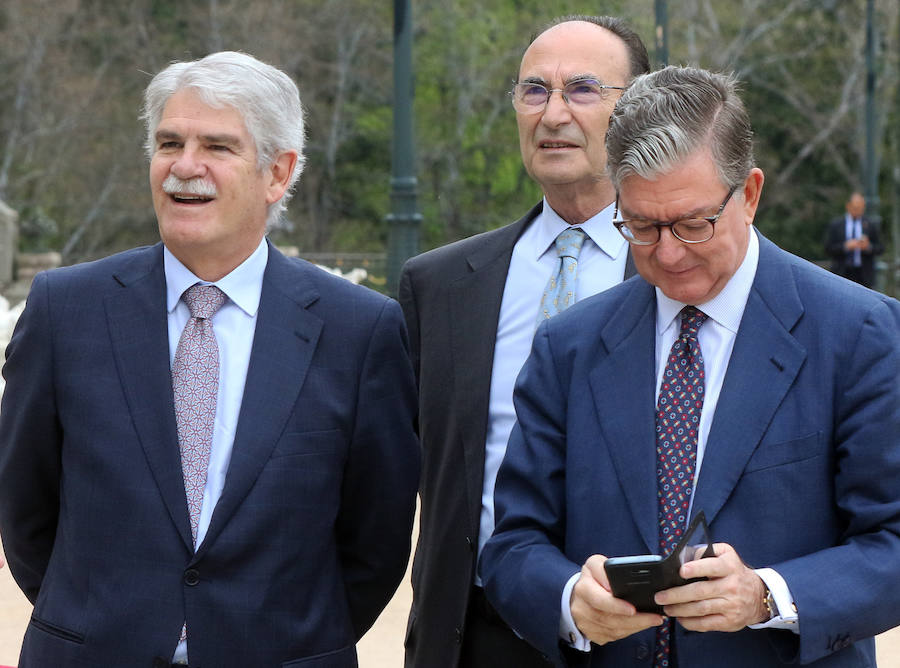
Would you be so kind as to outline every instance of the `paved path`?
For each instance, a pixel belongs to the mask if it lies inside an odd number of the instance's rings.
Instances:
[[[390,603],[372,629],[360,642],[358,648],[361,668],[402,668],[402,647],[407,615],[411,600],[408,576]],[[31,607],[15,585],[6,567],[0,571],[0,665],[15,665]],[[900,627],[878,637],[877,643],[879,668],[900,668]]]

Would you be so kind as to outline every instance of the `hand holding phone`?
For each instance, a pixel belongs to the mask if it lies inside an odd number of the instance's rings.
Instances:
[[[705,578],[686,580],[679,575],[680,566],[695,559],[715,556],[704,514],[701,509],[695,516],[681,540],[671,554],[664,558],[658,555],[636,555],[610,558],[603,564],[613,595],[633,604],[639,612],[651,612],[663,614],[662,606],[655,604],[654,597],[656,592],[697,581]]]

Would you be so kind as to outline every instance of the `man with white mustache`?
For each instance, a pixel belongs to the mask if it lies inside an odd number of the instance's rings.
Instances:
[[[393,300],[280,253],[266,238],[267,225],[278,218],[302,170],[305,137],[299,91],[287,74],[244,53],[220,52],[193,62],[173,63],[153,78],[144,94],[151,191],[162,243],[38,275],[9,345],[3,372],[7,382],[0,414],[0,526],[11,573],[35,609],[23,641],[19,666],[273,667],[282,666],[357,667],[356,642],[374,622],[403,577],[408,559],[419,465],[419,448],[414,429],[415,386],[401,309]]]
[[[634,273],[627,245],[611,224],[615,192],[606,173],[605,133],[614,104],[632,78],[649,70],[648,54],[639,37],[620,20],[612,17],[567,16],[556,20],[536,36],[526,50],[510,96],[516,112],[523,163],[530,176],[539,183],[545,197],[519,221],[420,255],[405,264],[398,293],[407,320],[419,386],[419,432],[424,452],[420,533],[413,570],[413,601],[406,641],[406,668],[515,667],[546,666],[544,658],[507,627],[485,599],[476,569],[477,559],[494,526],[493,486],[515,418],[512,399],[514,381],[528,354],[537,322],[579,299],[610,288]],[[577,261],[558,257],[556,239],[584,235]],[[571,267],[567,290],[550,288],[562,266]]]

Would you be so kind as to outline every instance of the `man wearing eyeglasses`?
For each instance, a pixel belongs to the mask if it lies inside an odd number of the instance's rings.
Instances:
[[[636,79],[615,106],[607,139],[610,175],[618,193],[617,227],[630,244],[640,277],[581,302],[541,326],[514,392],[518,418],[495,487],[497,526],[483,553],[481,567],[488,598],[519,633],[560,665],[582,652],[579,665],[607,668],[636,665],[648,668],[762,668],[800,664],[824,668],[875,666],[874,635],[900,623],[900,343],[900,303],[841,279],[776,247],[752,227],[765,178],[753,162],[751,128],[732,77],[690,68],[668,68]],[[614,596],[605,565],[608,556],[671,555],[691,522],[702,510],[714,542],[714,555],[681,564],[679,575],[690,582],[654,593],[663,613],[640,611],[624,599],[652,565],[627,571],[621,597]]]
[[[608,17],[564,17],[536,36],[525,52],[511,96],[519,131],[521,154],[528,173],[541,185],[545,198],[516,223],[431,251],[409,261],[402,272],[399,295],[411,334],[411,346],[419,384],[419,431],[424,451],[420,532],[413,570],[413,601],[406,641],[407,668],[547,666],[545,659],[507,626],[486,601],[476,570],[477,557],[493,528],[493,485],[515,417],[512,401],[512,385],[528,353],[537,324],[577,300],[620,283],[629,272],[627,244],[611,224],[615,194],[607,175],[604,137],[612,107],[632,78],[650,68],[646,50],[639,37],[619,19]]]

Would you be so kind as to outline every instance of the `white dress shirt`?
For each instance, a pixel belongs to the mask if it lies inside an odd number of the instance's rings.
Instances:
[[[485,465],[478,549],[478,556],[495,528],[493,495],[497,472],[504,456],[509,436],[516,419],[512,398],[515,380],[530,352],[541,297],[551,275],[557,273],[559,260],[554,245],[555,238],[570,225],[551,208],[545,198],[542,211],[523,233],[514,246],[501,304],[495,346],[490,391],[488,425],[485,452]],[[578,276],[576,286],[576,300],[595,294],[621,282],[624,275],[628,244],[611,223],[614,207],[609,206],[579,226],[587,234],[578,261]],[[480,575],[476,574],[475,583],[481,585]]]
[[[707,302],[693,305],[709,316],[697,333],[704,362],[705,379],[704,398],[698,434],[698,444],[694,478],[694,488],[701,469],[708,436],[737,334],[757,269],[759,254],[759,241],[752,227],[744,260],[735,273],[718,294]],[[656,287],[656,396],[658,396],[669,352],[680,331],[680,312],[686,304],[670,299]],[[773,593],[779,612],[778,616],[763,624],[750,626],[753,628],[766,628],[770,627],[789,628],[798,633],[797,613],[793,609],[793,600],[784,579],[773,569],[757,569],[757,573]],[[561,603],[562,613],[559,634],[578,649],[589,652],[589,641],[579,633],[572,618],[570,606],[571,592],[581,573],[571,577],[564,590]]]
[[[207,477],[197,532],[197,546],[203,542],[215,507],[221,495],[228,470],[244,389],[255,330],[261,294],[263,276],[268,258],[268,247],[265,237],[250,257],[223,278],[213,283],[201,280],[172,255],[168,248],[163,249],[167,290],[168,334],[171,367],[182,331],[190,317],[189,307],[181,300],[182,293],[194,284],[215,285],[225,293],[227,300],[211,318],[219,352],[219,383],[217,404]],[[181,663],[187,660],[186,641],[177,646],[172,663]]]
[[[858,218],[854,219],[849,213],[845,213],[845,240],[855,240],[859,239],[863,236],[862,231],[861,219]],[[852,252],[852,266],[857,267],[861,266],[861,251],[855,248]]]

